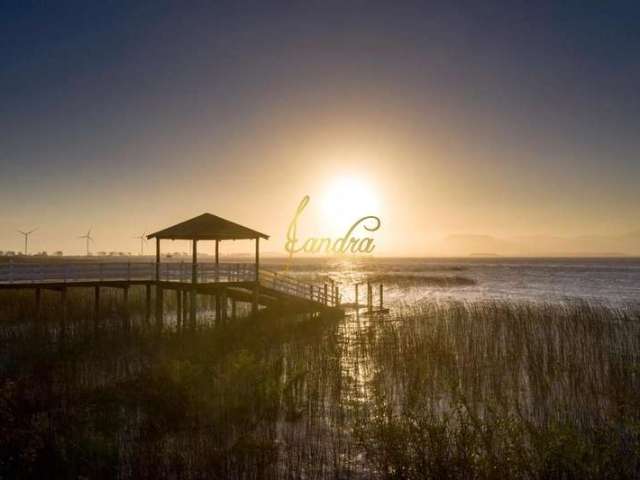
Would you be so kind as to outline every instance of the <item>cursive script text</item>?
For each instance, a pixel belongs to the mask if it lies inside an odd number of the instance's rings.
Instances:
[[[354,236],[354,233],[360,225],[368,232],[373,232],[378,230],[381,226],[381,222],[379,218],[375,216],[365,216],[353,223],[344,236],[334,239],[327,237],[320,238],[314,237],[309,237],[303,242],[298,238],[297,233],[298,219],[309,202],[310,198],[308,195],[302,199],[288,228],[285,249],[289,254],[290,259],[297,253],[323,253],[330,254],[363,253],[370,254],[375,250],[374,238],[366,236],[361,238]]]

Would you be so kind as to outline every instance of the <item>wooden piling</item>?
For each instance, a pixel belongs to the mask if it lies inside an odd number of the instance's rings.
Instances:
[[[187,328],[188,327],[187,323],[188,321],[189,305],[189,296],[187,295],[187,291],[183,289],[181,292],[182,296],[182,304],[183,312],[182,316],[183,324],[183,328]]]
[[[94,334],[97,334],[99,330],[100,320],[100,303],[101,289],[97,284],[94,288],[94,303],[93,322],[93,326]]]
[[[41,289],[36,287],[35,292],[35,298],[36,310],[35,315],[36,319],[40,319],[41,309]]]
[[[195,331],[197,324],[197,295],[195,289],[191,289],[189,293],[189,318],[190,328]]]
[[[123,326],[125,330],[130,330],[130,323],[129,300],[129,287],[125,286],[123,289],[123,305],[124,309],[123,316]]]
[[[182,303],[183,297],[181,289],[176,289],[176,317],[177,329],[179,332],[182,328],[183,317],[182,319],[183,307]]]
[[[359,285],[357,282],[355,285],[355,302],[354,300],[356,311],[359,307]]]
[[[163,294],[163,288],[158,285],[156,287],[156,325],[159,331],[163,329],[163,309],[164,305]]]
[[[216,305],[217,309],[220,313],[220,318],[223,324],[227,319],[227,310],[228,304],[227,306],[228,301],[227,290],[223,288],[221,293],[216,299]],[[218,301],[220,301],[220,305],[218,305]],[[216,319],[217,322],[217,316]]]
[[[146,283],[145,288],[146,305],[145,316],[145,320],[148,325],[149,321],[151,314],[151,285]]]
[[[63,335],[66,333],[67,307],[68,307],[67,302],[67,288],[63,287],[61,290],[61,305],[60,328],[60,334]]]
[[[259,284],[257,281],[254,286],[253,292],[252,307],[252,314],[255,315],[258,311],[259,291]]]
[[[101,292],[99,286],[95,286],[94,289],[94,315],[97,320],[100,310],[100,296]]]
[[[382,282],[379,286],[379,308],[382,312],[383,308],[383,286]]]

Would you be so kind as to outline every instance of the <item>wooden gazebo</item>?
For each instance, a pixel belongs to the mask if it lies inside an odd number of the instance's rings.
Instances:
[[[164,239],[169,240],[188,240],[192,242],[192,274],[193,282],[197,282],[197,247],[198,241],[215,241],[215,263],[219,264],[219,242],[226,240],[255,240],[255,251],[256,283],[259,279],[259,242],[260,238],[269,239],[268,235],[209,213],[205,213],[201,215],[148,235],[148,239],[156,238],[156,264],[160,267],[161,255],[160,241]],[[159,275],[159,267],[156,271]]]
[[[197,247],[199,241],[215,241],[215,265],[219,267],[219,245],[221,241],[230,240],[255,240],[255,266],[253,310],[256,311],[259,292],[259,284],[260,260],[259,245],[260,239],[269,239],[268,235],[220,217],[209,213],[205,213],[198,216],[148,235],[147,239],[156,238],[156,258],[157,306],[161,316],[162,290],[160,283],[161,240],[188,240],[192,242],[191,293],[191,316],[195,318],[195,300],[196,292],[195,288],[198,281],[198,268]],[[220,315],[220,299],[216,294],[216,316]]]

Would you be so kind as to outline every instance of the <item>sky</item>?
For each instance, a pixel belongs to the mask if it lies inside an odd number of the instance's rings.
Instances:
[[[311,199],[297,226],[301,237],[337,237],[362,215],[379,215],[383,226],[375,234],[376,254],[425,256],[457,253],[446,241],[464,236],[502,238],[617,236],[639,231],[640,127],[640,5],[636,2],[380,2],[354,0],[290,2],[1,2],[0,16],[0,250],[21,250],[23,240],[16,230],[36,228],[30,249],[82,253],[85,243],[78,237],[92,227],[96,250],[138,251],[140,242],[132,238],[208,211],[272,235],[263,250],[283,254],[286,230],[303,195]]]

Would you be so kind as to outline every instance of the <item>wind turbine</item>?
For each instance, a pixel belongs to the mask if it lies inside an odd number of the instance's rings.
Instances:
[[[38,229],[36,228],[33,229],[27,232],[19,230],[17,231],[24,236],[24,246],[25,244],[24,250],[24,254],[27,255],[28,253],[28,243],[29,235],[36,231]]]
[[[146,233],[143,232],[142,235],[133,237],[135,239],[139,239],[140,241],[140,255],[143,256],[144,256],[144,244],[147,240],[146,237]]]
[[[86,241],[86,255],[89,256],[90,254],[90,242],[91,242],[95,241],[93,237],[91,237],[91,232],[92,228],[90,228],[86,234],[78,237],[80,239],[85,239]]]

